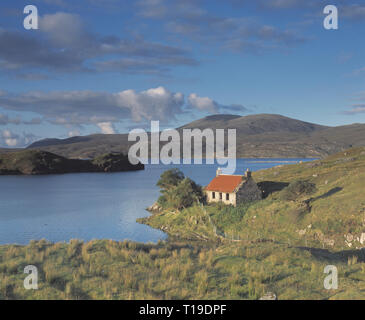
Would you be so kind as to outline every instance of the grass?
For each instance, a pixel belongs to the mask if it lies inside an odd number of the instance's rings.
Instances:
[[[0,299],[257,299],[268,291],[274,291],[280,299],[322,299],[352,297],[360,299],[365,291],[365,263],[356,258],[351,257],[340,259],[330,255],[319,256],[306,250],[273,243],[260,243],[254,244],[228,243],[217,245],[211,243],[163,242],[156,244],[143,244],[126,241],[122,242],[103,240],[96,240],[85,243],[74,240],[69,243],[49,243],[43,240],[24,246],[7,245],[0,248]],[[339,289],[328,291],[323,288],[324,277],[323,270],[325,266],[335,262],[339,270]],[[24,290],[23,281],[26,276],[23,272],[24,267],[30,264],[36,265],[39,273],[39,290]]]

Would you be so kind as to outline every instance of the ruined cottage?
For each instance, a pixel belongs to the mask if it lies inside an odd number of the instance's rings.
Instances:
[[[217,169],[216,176],[209,184],[205,189],[206,194],[208,203],[217,202],[222,202],[226,204],[235,206],[240,203],[262,199],[262,193],[261,191],[252,177],[250,169],[246,171],[245,175],[227,175],[223,174],[220,168]]]

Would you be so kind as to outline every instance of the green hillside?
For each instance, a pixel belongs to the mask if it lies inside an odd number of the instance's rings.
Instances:
[[[261,241],[272,241],[291,245],[335,249],[358,249],[365,243],[365,148],[354,148],[321,160],[291,165],[283,165],[253,173],[254,178],[264,193],[265,199],[257,202],[245,204],[235,209],[220,205],[208,205],[203,208],[197,206],[186,209],[178,214],[174,212],[164,211],[153,215],[143,221],[155,227],[161,227],[174,236],[184,237],[188,239],[197,238],[215,239],[225,233],[228,238],[233,238],[244,242]],[[315,190],[311,193],[294,193],[290,198],[290,187],[295,181],[299,181],[314,184]],[[218,237],[213,232],[215,226],[218,231]],[[359,243],[364,232],[362,243]]]

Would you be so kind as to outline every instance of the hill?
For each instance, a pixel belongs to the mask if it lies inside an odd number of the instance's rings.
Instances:
[[[288,132],[297,133],[310,133],[328,128],[328,127],[314,124],[293,119],[279,115],[271,114],[260,114],[256,115],[241,116],[227,115],[218,115],[208,116],[202,119],[193,122],[181,127],[182,129],[187,128],[193,129],[194,128],[201,128],[199,129],[212,128],[229,129],[236,128],[239,135],[253,135],[276,132],[279,133],[283,132],[288,133]]]
[[[237,156],[249,158],[286,157],[324,157],[353,146],[365,146],[365,124],[355,124],[346,126],[332,127],[324,126],[293,119],[279,115],[267,114],[245,116],[229,115],[212,115],[182,126],[178,130],[198,128],[202,130],[206,128],[217,129],[237,129]],[[109,152],[120,152],[127,153],[132,142],[128,142],[128,134],[122,134],[106,135],[100,134],[81,137],[74,137],[66,139],[47,139],[36,142],[27,148],[32,149],[40,149],[71,158],[91,158]]]
[[[88,172],[113,172],[133,170],[140,170],[144,168],[144,165],[139,163],[135,167],[129,163],[128,157],[123,154],[107,154],[97,157],[92,160],[84,160],[70,159],[44,151],[32,150],[23,151],[0,154],[0,175],[17,175],[22,174],[26,175],[49,174],[71,173]]]
[[[365,176],[365,148],[353,148],[320,160],[291,165],[282,165],[253,173],[253,177],[263,192],[264,199],[235,208],[219,205],[206,205],[206,213],[198,207],[189,208],[177,215],[168,211],[160,212],[140,220],[154,227],[163,229],[173,236],[177,236],[189,239],[216,239],[222,235],[245,242],[268,241],[306,247],[335,249],[339,250],[356,249],[365,246],[365,203],[363,195]],[[310,186],[310,192],[306,192],[306,186]],[[212,222],[219,234],[215,234]]]

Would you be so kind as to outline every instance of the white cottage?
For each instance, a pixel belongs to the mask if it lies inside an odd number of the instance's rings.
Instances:
[[[247,170],[245,175],[228,175],[222,174],[221,168],[218,168],[216,176],[209,184],[205,189],[206,194],[208,203],[217,202],[222,202],[226,204],[235,206],[240,203],[250,201],[258,200],[262,199],[262,192],[258,187],[251,174],[251,171]]]

